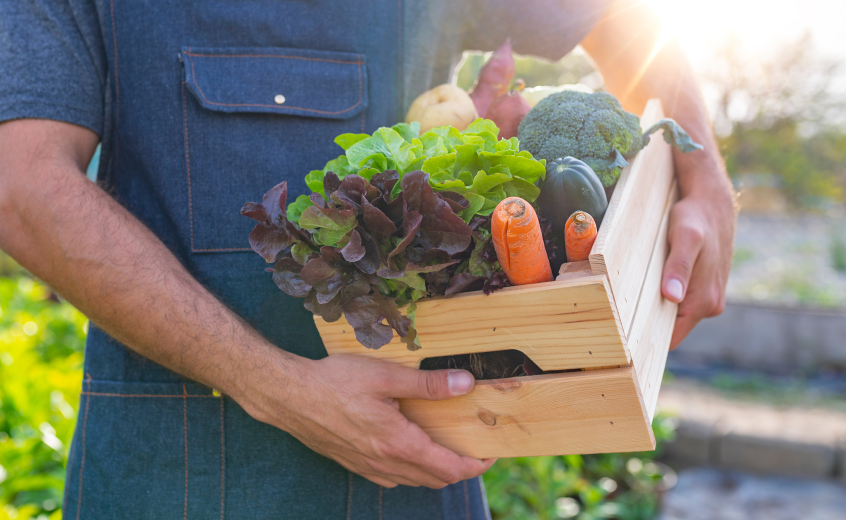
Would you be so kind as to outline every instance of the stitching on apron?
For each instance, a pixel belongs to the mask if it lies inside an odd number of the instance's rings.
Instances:
[[[353,476],[352,472],[348,470],[349,478],[348,506],[347,511],[346,520],[350,520],[351,516],[352,505],[353,493]]]
[[[187,173],[188,185],[189,213],[191,244],[191,248],[193,252],[194,238],[193,213],[191,177],[190,170],[190,161],[187,118],[186,85],[186,83],[183,79],[182,86],[183,116],[184,123],[185,143],[185,152]]]
[[[114,57],[114,67],[116,107],[114,137],[115,141],[114,148],[113,171],[117,166],[118,148],[119,104],[119,92],[118,69],[118,60],[116,36],[116,32],[114,12],[114,0],[110,0],[110,10],[112,26]]]
[[[379,492],[378,513],[378,520],[382,520],[383,516],[382,515],[382,505],[383,491],[383,487],[379,485]]]
[[[299,107],[281,107],[276,105],[241,103],[232,104],[215,102],[208,99],[200,87],[195,75],[193,58],[195,55],[190,53],[190,48],[187,54],[191,63],[192,73],[192,77],[194,84],[204,101],[209,104],[221,106],[240,107],[260,107],[280,109],[283,113],[288,110],[296,110],[331,115],[341,114],[350,111],[362,103],[362,93],[361,84],[359,87],[359,99],[354,105],[342,110],[333,112]],[[346,64],[356,64],[357,66],[360,84],[361,82],[361,61],[356,62],[343,62]],[[272,57],[289,58],[284,56],[274,56]],[[258,56],[242,56],[245,57],[260,57]],[[234,56],[225,56],[228,57],[236,57]],[[318,60],[321,61],[329,61],[327,60]]]
[[[188,465],[188,435],[187,428],[188,430],[187,415],[187,390],[184,383],[183,386],[183,406],[184,428],[183,427],[184,435],[184,446],[185,468],[185,483],[184,506],[184,514],[183,518],[187,519],[188,489],[189,468]]]
[[[362,63],[360,56],[357,54],[357,61],[349,61],[329,59],[282,55],[262,54],[239,54],[211,54],[191,53],[189,48],[189,55],[197,57],[222,58],[269,58],[292,59],[298,59],[308,61],[329,62],[343,64],[358,64]]]
[[[464,480],[463,483],[465,503],[465,512],[466,520],[470,520],[470,513],[469,498],[467,482],[468,481]]]
[[[359,96],[361,99],[362,91],[362,79],[360,71],[360,64],[359,67]],[[361,129],[362,133],[364,132],[365,124],[364,110],[361,113]],[[357,58],[360,62],[360,55],[357,55]]]
[[[82,441],[82,452],[81,463],[79,473],[79,488],[77,510],[76,519],[79,520],[81,511],[81,505],[83,485],[83,474],[85,459],[85,445],[86,439],[87,419],[89,407],[90,397],[89,395],[86,399],[85,411],[83,420]],[[89,391],[90,391],[91,378],[90,374],[87,374],[87,379]]]
[[[221,496],[220,515],[220,519],[224,520],[224,510],[225,512],[224,503],[225,479],[225,449],[224,434],[225,436],[224,427],[224,400],[223,395],[220,395],[220,420],[221,442]]]

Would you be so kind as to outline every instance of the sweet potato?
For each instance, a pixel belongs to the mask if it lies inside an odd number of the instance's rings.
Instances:
[[[487,117],[487,111],[493,101],[507,92],[515,73],[515,66],[510,39],[507,39],[505,43],[493,53],[490,59],[482,68],[476,83],[469,93],[474,103],[480,117]]]
[[[500,130],[499,134],[499,138],[507,139],[517,136],[519,124],[531,108],[519,92],[515,90],[512,90],[494,100],[487,110],[486,118],[494,121]]]

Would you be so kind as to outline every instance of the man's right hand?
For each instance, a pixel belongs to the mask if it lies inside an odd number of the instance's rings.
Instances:
[[[404,398],[439,400],[463,395],[473,388],[475,382],[471,373],[461,370],[423,371],[363,356],[338,354],[316,361],[296,357],[297,369],[291,370],[292,358],[283,355],[265,365],[267,381],[275,380],[274,372],[297,373],[297,378],[288,385],[264,384],[264,377],[258,377],[236,400],[255,418],[288,432],[313,450],[334,460],[349,470],[379,485],[391,488],[397,485],[422,486],[439,489],[447,485],[481,475],[494,463],[495,459],[481,460],[459,455],[432,441],[426,433],[400,413],[397,399]]]

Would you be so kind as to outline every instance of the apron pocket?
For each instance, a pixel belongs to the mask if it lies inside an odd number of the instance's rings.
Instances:
[[[223,434],[223,399],[214,395],[207,389],[192,384],[111,382],[86,379],[83,383],[79,418],[68,467],[64,513],[66,518],[106,519],[119,518],[220,518],[223,505],[223,473],[224,469]]]
[[[367,93],[366,60],[364,54],[281,48],[207,48],[185,47],[180,54],[184,69],[182,92],[189,237],[192,253],[249,251],[248,235],[255,223],[238,213],[245,202],[259,200],[268,189],[283,181],[288,181],[290,202],[298,195],[308,193],[304,180],[305,174],[344,152],[332,140],[341,133],[363,132]]]

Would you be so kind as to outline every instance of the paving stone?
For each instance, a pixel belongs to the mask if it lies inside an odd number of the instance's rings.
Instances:
[[[725,468],[730,468],[759,473],[776,474],[815,478],[830,478],[834,475],[835,459],[834,443],[830,445],[800,442],[758,435],[749,435],[731,432],[720,438],[719,465]]]
[[[659,520],[843,520],[846,516],[846,485],[824,480],[812,480],[781,477],[748,475],[744,473],[710,468],[696,468],[679,472],[678,484],[665,495]]]
[[[668,458],[682,461],[688,465],[709,465],[714,458],[712,451],[713,437],[717,421],[705,421],[693,419],[689,419],[680,422],[676,432],[676,441],[665,446],[665,452]]]
[[[710,464],[722,467],[754,472],[818,478],[833,478],[846,472],[846,450],[841,448],[846,437],[846,415],[826,409],[777,408],[760,403],[726,399],[710,389],[678,382],[663,387],[659,396],[659,409],[677,414],[679,421],[679,446],[667,445],[669,459],[682,462],[681,466]]]
[[[846,434],[839,439],[837,448],[836,463],[836,478],[842,483],[846,484]]]

